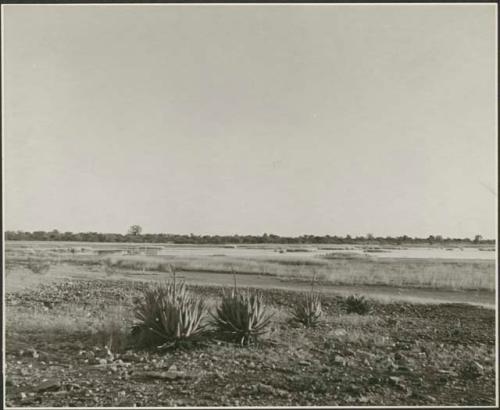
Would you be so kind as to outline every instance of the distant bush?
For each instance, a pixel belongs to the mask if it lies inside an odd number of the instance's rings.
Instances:
[[[28,269],[32,271],[34,273],[39,275],[43,275],[47,273],[50,269],[51,266],[49,262],[44,260],[29,259],[27,265]]]
[[[345,306],[347,313],[354,313],[362,315],[369,313],[371,311],[371,307],[368,301],[364,296],[354,295],[350,295],[345,301]]]
[[[265,333],[267,328],[271,321],[272,315],[268,311],[266,306],[263,302],[262,294],[255,291],[240,291],[236,286],[230,291],[224,292],[219,306],[217,306],[215,314],[211,314],[213,319],[212,323],[218,331],[229,336],[237,341],[242,345],[247,345],[257,340],[259,336]]]
[[[314,327],[320,324],[322,315],[322,311],[321,302],[319,294],[312,290],[307,293],[301,298],[296,301],[295,302],[292,308],[292,320],[296,322],[300,323],[307,327]]]
[[[188,291],[184,282],[178,283],[174,280],[166,284],[146,288],[142,297],[136,301],[134,312],[136,322],[132,328],[132,335],[137,338],[137,345],[147,347],[156,346],[160,348],[175,347],[185,342],[197,340],[206,330],[206,325],[204,321],[207,312],[206,305],[200,297],[192,294]]]

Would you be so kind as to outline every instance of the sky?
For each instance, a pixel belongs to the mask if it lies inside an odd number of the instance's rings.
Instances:
[[[497,184],[497,105],[496,4],[360,5],[225,5],[2,5],[4,229],[13,230],[91,231],[125,233],[131,224],[141,225],[145,233],[324,235],[426,236],[472,237],[478,233],[489,239],[496,236]]]

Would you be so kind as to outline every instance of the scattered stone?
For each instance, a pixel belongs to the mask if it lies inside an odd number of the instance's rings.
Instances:
[[[484,371],[484,367],[476,361],[473,361],[471,364],[472,366],[475,370],[477,372],[480,374],[482,374]]]
[[[336,355],[334,358],[334,363],[344,366],[346,365],[346,361],[345,358],[339,355]]]
[[[272,394],[274,388],[271,386],[266,384],[260,383],[256,385],[255,385],[254,389],[262,393],[270,393]]]
[[[449,370],[440,369],[437,371],[441,374],[453,376],[457,376],[458,374],[456,372]]]
[[[463,366],[461,370],[461,373],[465,376],[469,377],[474,378],[480,377],[484,372],[484,367],[476,361],[470,361]]]
[[[397,366],[391,358],[387,358],[386,362],[385,360],[385,365],[388,370],[397,370],[398,368],[398,364]]]
[[[406,356],[400,353],[401,352],[396,352],[394,355],[394,359],[399,362],[404,363],[408,362]]]
[[[158,379],[169,380],[173,380],[190,378],[192,377],[185,372],[179,371],[173,371],[169,370],[164,372],[153,371],[139,372],[133,374],[134,378]]]
[[[361,388],[358,386],[354,384],[349,384],[351,385],[347,386],[346,391],[347,392],[355,396],[359,395],[361,391]]]
[[[290,397],[290,393],[286,390],[277,388],[276,390],[275,388],[275,395],[280,396],[278,397],[286,398]]]
[[[339,337],[343,337],[347,336],[347,331],[344,329],[340,328],[333,331],[333,335]]]
[[[392,383],[396,385],[400,383],[401,381],[400,377],[392,376],[390,376],[389,379]]]
[[[65,388],[70,391],[77,390],[81,390],[81,386],[79,384],[73,383],[67,383],[66,385],[65,383]]]
[[[260,383],[258,384],[253,386],[253,389],[261,393],[265,394],[269,394],[280,397],[287,397],[289,396],[289,392],[283,389],[276,388],[266,384]]]
[[[53,379],[49,379],[42,382],[36,389],[37,392],[56,391],[60,389],[61,387],[61,383],[57,380]]]
[[[358,350],[355,354],[361,358],[370,359],[372,359],[376,356],[373,353],[361,350]]]
[[[141,359],[137,354],[133,352],[128,351],[121,355],[121,359],[128,362],[137,362],[141,361]]]
[[[398,365],[400,366],[397,366],[397,370],[403,372],[407,373],[411,373],[413,370],[413,369],[407,366],[402,365]]]

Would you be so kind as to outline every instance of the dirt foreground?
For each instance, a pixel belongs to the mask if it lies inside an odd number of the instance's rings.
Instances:
[[[131,322],[131,299],[139,294],[145,283],[137,280],[65,279],[33,288],[8,292],[6,296],[6,403],[8,407],[109,406],[276,406],[401,405],[495,405],[495,310],[463,304],[432,304],[371,301],[372,310],[369,315],[346,314],[343,296],[323,292],[324,322],[318,328],[308,329],[289,323],[289,310],[298,292],[281,289],[262,289],[266,301],[275,316],[269,332],[257,345],[246,347],[209,337],[201,343],[187,348],[164,352],[135,350],[116,342]],[[215,303],[222,290],[212,286],[192,286],[193,290]]]

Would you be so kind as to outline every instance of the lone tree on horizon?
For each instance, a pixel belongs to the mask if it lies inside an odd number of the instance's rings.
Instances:
[[[129,228],[128,233],[130,235],[134,235],[132,236],[140,235],[142,231],[142,227],[138,225],[133,225]]]

